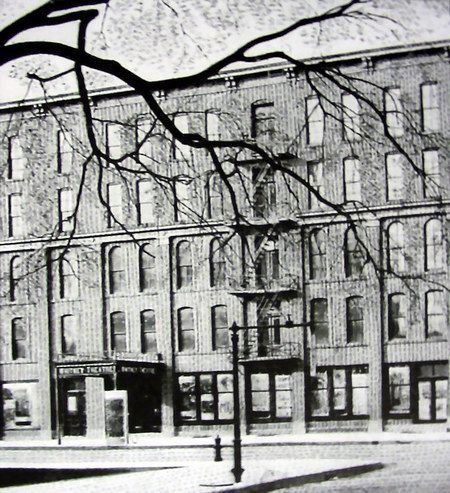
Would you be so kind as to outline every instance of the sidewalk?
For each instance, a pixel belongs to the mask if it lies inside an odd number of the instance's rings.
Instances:
[[[274,460],[270,461],[246,461],[244,465],[245,470],[241,483],[234,484],[234,479],[230,470],[232,465],[229,461],[214,463],[194,462],[175,468],[154,471],[122,472],[106,476],[85,478],[2,488],[4,492],[25,493],[97,493],[116,491],[123,493],[142,493],[151,491],[153,493],[173,493],[250,492],[258,492],[271,491],[277,488],[328,480],[334,478],[359,474],[380,468],[382,464],[370,461],[344,460]],[[77,464],[77,468],[90,467],[86,464]],[[59,464],[60,468],[74,466]],[[155,468],[154,462],[148,465]]]
[[[357,433],[350,432],[344,433],[310,433],[298,435],[277,435],[269,436],[247,435],[242,437],[242,447],[249,446],[265,445],[326,444],[342,444],[359,443],[363,444],[384,443],[446,442],[450,442],[450,432],[444,433],[392,433],[388,432],[376,433],[361,432]],[[91,440],[87,438],[69,439],[63,439],[59,446],[56,440],[0,441],[0,449],[5,448],[29,449],[34,448],[63,448],[67,447],[86,448],[132,447],[167,448],[173,447],[180,448],[187,447],[191,448],[202,447],[213,447],[215,435],[200,438],[186,437],[172,437],[155,434],[150,436],[131,436],[128,443],[108,443],[104,440]],[[221,436],[223,447],[231,447],[234,439],[230,434]]]

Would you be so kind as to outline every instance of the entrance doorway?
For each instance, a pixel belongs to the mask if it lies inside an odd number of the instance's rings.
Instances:
[[[62,412],[63,434],[67,436],[86,436],[86,399],[85,382],[84,378],[71,378],[62,381],[62,404],[61,408]]]

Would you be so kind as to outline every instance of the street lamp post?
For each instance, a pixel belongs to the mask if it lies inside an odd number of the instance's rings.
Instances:
[[[234,436],[233,445],[234,465],[231,470],[237,483],[241,482],[242,475],[244,471],[242,467],[242,446],[241,437],[240,414],[239,376],[239,330],[263,329],[280,328],[281,326],[264,325],[260,326],[239,326],[234,321],[230,328],[231,333],[232,351],[232,363],[233,385],[233,401],[234,411],[233,424]],[[284,327],[289,328],[305,327],[310,325],[309,323],[295,324],[291,321],[289,315]],[[304,350],[306,350],[306,345],[304,340]]]

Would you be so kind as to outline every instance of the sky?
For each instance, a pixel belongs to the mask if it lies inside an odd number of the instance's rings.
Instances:
[[[283,27],[299,18],[323,11],[344,0],[217,0],[110,0],[108,8],[93,22],[89,31],[88,50],[97,55],[116,60],[146,79],[153,80],[191,73],[206,66],[255,36]],[[372,19],[346,19],[303,28],[262,49],[282,49],[291,55],[302,58],[425,41],[450,39],[450,0],[370,0],[361,8],[376,17]],[[59,69],[68,68],[68,63],[46,57],[34,57],[21,60],[0,68],[0,102],[20,100],[24,97],[39,97],[41,93],[37,83],[31,83],[26,77],[27,71],[36,70],[42,75],[52,75]],[[76,26],[66,26],[32,30],[12,41],[41,39],[59,41],[74,45]],[[15,19],[43,3],[43,0],[0,0],[0,29]],[[74,90],[72,76],[60,80],[50,88],[50,94],[66,93]],[[97,73],[90,76],[91,87],[102,87],[121,84]]]

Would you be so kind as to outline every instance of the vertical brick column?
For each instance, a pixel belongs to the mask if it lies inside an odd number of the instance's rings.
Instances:
[[[105,426],[105,413],[104,390],[104,380],[100,377],[86,377],[86,402],[87,438],[94,439],[106,439]]]
[[[174,410],[173,353],[174,349],[173,344],[172,307],[172,294],[171,277],[172,273],[171,258],[171,249],[168,237],[162,237],[159,241],[157,257],[158,281],[160,287],[158,296],[157,317],[157,335],[158,351],[162,354],[164,367],[161,373],[161,384],[162,402],[161,406],[162,434],[169,436],[175,435],[174,420]]]

